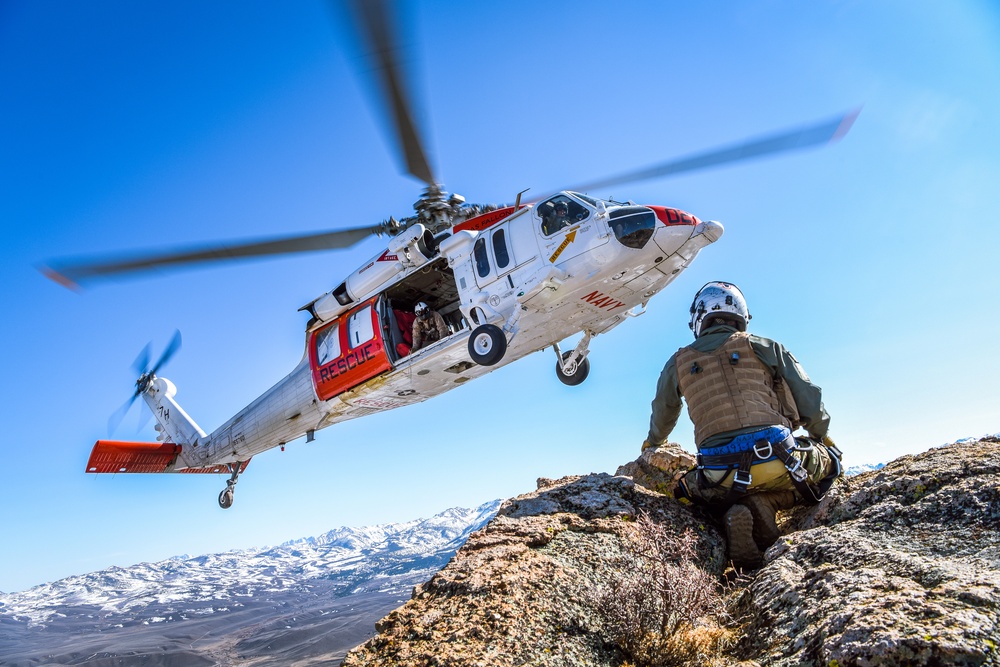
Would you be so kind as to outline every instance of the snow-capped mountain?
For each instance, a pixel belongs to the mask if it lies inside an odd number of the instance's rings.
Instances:
[[[212,627],[235,627],[281,617],[285,630],[304,620],[341,612],[336,603],[369,593],[368,600],[379,599],[379,608],[406,600],[412,586],[425,580],[446,564],[472,532],[482,527],[494,516],[502,501],[497,500],[473,509],[450,509],[431,518],[403,523],[333,530],[320,536],[290,541],[276,547],[242,550],[119,567],[71,577],[16,593],[0,594],[0,665],[14,645],[23,650],[25,641],[88,632],[105,633],[158,626],[157,640],[163,642],[176,632],[167,631],[165,626],[184,626],[188,644],[194,631],[188,626],[199,624],[199,633],[213,634]]]
[[[863,464],[851,466],[844,469],[844,475],[849,477],[876,470],[882,469],[885,465],[885,463],[880,463],[876,464]]]
[[[845,476],[853,476],[872,471],[880,470],[887,464],[883,462],[875,464],[863,464],[851,466],[844,469]],[[935,448],[947,447],[952,445],[973,444],[985,438],[1000,438],[1000,432],[993,434],[988,434],[978,437],[967,437],[956,440],[950,443],[945,443]]]

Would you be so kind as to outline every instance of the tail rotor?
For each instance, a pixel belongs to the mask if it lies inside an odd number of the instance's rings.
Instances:
[[[132,368],[139,376],[135,383],[136,389],[130,398],[116,411],[109,417],[108,426],[109,433],[116,431],[136,400],[149,386],[156,377],[156,372],[165,365],[181,346],[181,333],[176,329],[170,341],[158,360],[150,368],[149,359],[150,361],[151,344],[147,343],[133,363]],[[140,424],[144,425],[147,420],[143,419]]]

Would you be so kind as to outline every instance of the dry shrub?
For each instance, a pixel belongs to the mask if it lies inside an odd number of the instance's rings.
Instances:
[[[735,642],[734,633],[724,627],[726,603],[716,579],[695,564],[697,536],[689,528],[680,534],[642,513],[626,532],[627,543],[624,555],[615,562],[615,572],[599,590],[597,596],[598,610],[612,639],[637,667],[666,667],[676,665],[703,665],[722,664],[724,650]]]

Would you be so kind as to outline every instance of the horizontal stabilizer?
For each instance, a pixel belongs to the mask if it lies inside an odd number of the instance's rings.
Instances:
[[[99,440],[94,446],[86,470],[90,473],[160,473],[167,472],[167,467],[174,462],[181,450],[181,446],[175,443],[145,442],[134,442]],[[232,472],[227,465],[223,464],[204,468],[186,468],[173,470],[169,472],[192,473],[205,473],[228,474]],[[240,473],[246,468],[250,460],[243,462]]]
[[[175,443],[145,442],[133,442],[98,440],[93,449],[87,467],[87,472],[94,473],[162,473],[175,458],[182,448]]]

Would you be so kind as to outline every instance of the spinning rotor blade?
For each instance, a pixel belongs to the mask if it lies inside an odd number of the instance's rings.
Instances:
[[[124,404],[109,417],[108,422],[108,431],[109,435],[114,433],[121,424],[137,398],[139,394],[135,392]]]
[[[147,343],[133,363],[132,368],[136,375],[142,375],[146,373],[149,367],[149,363],[151,350],[151,343]]]
[[[233,245],[224,244],[161,254],[137,255],[111,261],[79,263],[57,262],[51,266],[42,268],[43,273],[53,280],[69,288],[76,288],[87,280],[142,271],[161,267],[313,251],[348,248],[370,235],[383,231],[381,226],[355,228],[315,234],[273,239]]]
[[[134,371],[140,376],[136,383],[136,390],[124,404],[109,417],[108,424],[108,433],[114,433],[120,425],[136,400],[145,389],[148,384],[147,378],[154,376],[159,369],[166,364],[181,346],[181,333],[176,329],[173,336],[159,359],[151,369],[149,363],[151,344],[147,343],[136,359],[132,366]],[[139,426],[137,430],[141,430],[148,420],[148,415],[140,417]]]
[[[836,141],[843,137],[851,128],[861,110],[856,110],[826,122],[748,141],[727,147],[675,160],[578,186],[569,189],[584,192],[655,178],[660,178],[765,156],[771,154],[800,149]]]
[[[400,56],[403,52],[391,28],[392,13],[389,0],[344,0],[355,18],[359,33],[378,76],[378,81],[393,124],[397,140],[402,151],[406,172],[431,186],[438,183],[431,167],[412,112],[413,108],[406,91]]]
[[[160,368],[165,365],[181,346],[181,335],[178,329],[174,333],[167,347],[161,355],[160,359],[156,363],[148,372],[149,375],[155,375]]]

